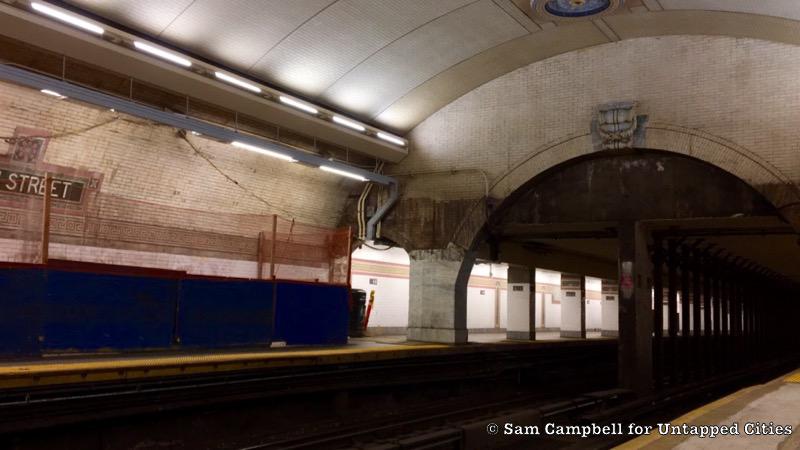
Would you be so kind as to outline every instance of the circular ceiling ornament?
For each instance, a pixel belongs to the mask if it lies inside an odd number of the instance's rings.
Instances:
[[[620,7],[624,2],[624,0],[531,0],[531,8],[535,15],[544,19],[566,20],[592,18],[611,13]]]

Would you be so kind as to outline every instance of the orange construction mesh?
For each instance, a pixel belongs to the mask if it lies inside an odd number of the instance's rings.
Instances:
[[[49,258],[67,260],[177,270],[193,274],[245,278],[271,278],[343,284],[349,283],[349,229],[335,229],[310,225],[271,215],[217,213],[163,205],[85,190],[79,202],[57,199],[52,202],[50,221]],[[3,192],[0,196],[0,261],[40,262],[42,249],[43,196]]]

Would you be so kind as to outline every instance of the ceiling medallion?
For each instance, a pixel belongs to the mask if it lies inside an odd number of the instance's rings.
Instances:
[[[592,18],[597,16],[609,14],[620,7],[624,2],[624,0],[531,0],[531,9],[535,14],[544,19],[550,19],[563,20]]]

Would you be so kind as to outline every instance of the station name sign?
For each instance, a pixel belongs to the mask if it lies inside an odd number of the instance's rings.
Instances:
[[[8,193],[35,196],[44,196],[46,187],[45,182],[45,174],[40,174],[0,167],[0,193]],[[62,178],[57,175],[54,175],[50,194],[52,198],[70,202],[81,202],[86,186],[86,182],[79,180]]]

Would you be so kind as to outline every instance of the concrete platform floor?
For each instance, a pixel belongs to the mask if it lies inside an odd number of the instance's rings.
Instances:
[[[735,425],[739,434],[719,435],[713,438],[695,435],[660,434],[656,428],[650,435],[642,436],[617,447],[618,450],[664,450],[668,449],[689,450],[721,449],[732,450],[738,449],[759,450],[800,450],[800,369],[792,374],[786,375],[761,385],[750,386],[718,400],[703,406],[670,422],[674,426],[731,426]],[[759,434],[753,434],[754,429],[758,429]]]

